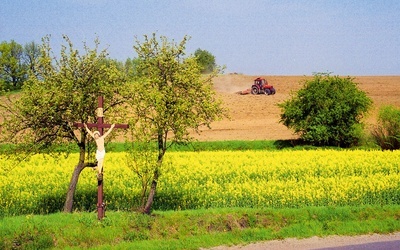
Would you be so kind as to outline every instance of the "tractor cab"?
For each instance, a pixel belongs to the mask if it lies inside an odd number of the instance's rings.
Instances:
[[[251,92],[253,94],[261,94],[272,95],[276,93],[276,92],[273,86],[268,84],[267,80],[265,78],[261,78],[259,77],[255,79],[254,80],[254,84],[252,85]]]
[[[254,80],[254,84],[259,86],[261,89],[266,83],[268,84],[266,80],[267,79],[261,78],[257,78]]]

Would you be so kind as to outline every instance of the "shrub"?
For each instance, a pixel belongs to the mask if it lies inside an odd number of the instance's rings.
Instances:
[[[378,123],[373,129],[371,133],[374,140],[376,144],[380,146],[384,150],[391,150],[400,149],[400,109],[396,109],[395,107],[391,106],[383,106],[379,112],[378,119]]]
[[[196,58],[198,63],[202,68],[202,73],[209,73],[213,71],[216,67],[215,56],[206,50],[197,49],[194,54]]]
[[[370,98],[362,91],[358,89],[357,84],[349,77],[343,78],[320,73],[314,75],[313,79],[305,81],[302,89],[292,95],[292,97],[283,103],[278,104],[282,111],[280,122],[298,134],[302,140],[313,145],[320,146],[334,146],[347,147],[357,145],[360,139],[360,127],[362,127],[361,121],[363,114],[367,112],[372,102]]]

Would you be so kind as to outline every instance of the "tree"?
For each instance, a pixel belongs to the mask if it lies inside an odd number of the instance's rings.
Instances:
[[[31,72],[33,74],[37,75],[37,67],[38,59],[40,56],[40,48],[39,44],[36,43],[32,41],[33,42],[28,43],[24,45],[24,50],[23,57],[24,63],[26,66]]]
[[[358,143],[360,135],[359,134],[363,114],[367,112],[372,102],[370,98],[362,91],[357,88],[357,84],[350,77],[344,78],[327,74],[315,74],[312,80],[305,81],[303,87],[288,100],[279,105],[282,111],[280,122],[291,129],[305,141],[314,145],[327,145],[347,147]]]
[[[104,110],[107,118],[120,116],[116,108],[123,102],[120,93],[125,81],[123,73],[108,59],[106,50],[98,51],[99,43],[98,39],[95,40],[95,49],[89,49],[85,44],[83,56],[79,54],[68,37],[64,36],[66,44],[62,46],[60,59],[53,59],[53,54],[50,44],[50,39],[46,36],[41,47],[37,70],[39,77],[34,74],[31,75],[24,85],[21,92],[17,97],[13,96],[6,102],[0,104],[0,110],[3,121],[0,125],[2,134],[0,143],[9,143],[17,145],[12,152],[43,153],[53,152],[55,146],[66,143],[75,143],[79,148],[79,159],[71,178],[64,207],[65,212],[72,212],[73,198],[80,173],[88,164],[85,156],[88,146],[87,133],[83,127],[79,131],[73,126],[73,122],[87,123],[96,121],[97,97],[102,94],[106,100]]]
[[[142,183],[150,185],[150,187],[144,187],[148,199],[143,199],[143,212],[149,215],[156,191],[164,156],[168,148],[175,143],[182,143],[189,142],[193,139],[190,135],[190,130],[199,131],[200,126],[210,126],[211,122],[221,118],[226,113],[220,100],[216,99],[214,90],[212,88],[212,79],[219,73],[219,69],[214,70],[211,74],[206,77],[201,75],[201,67],[194,56],[185,57],[185,47],[188,39],[186,35],[179,44],[170,41],[162,35],[158,40],[155,34],[150,37],[145,35],[143,44],[137,39],[134,48],[138,56],[138,62],[136,66],[137,74],[133,80],[132,89],[128,92],[133,94],[131,98],[131,105],[135,115],[132,124],[135,145],[145,145],[147,153],[147,159],[140,158],[145,170],[140,171],[136,162],[132,163],[134,170],[142,179]],[[152,163],[148,163],[150,156]]]
[[[400,149],[400,110],[394,106],[390,105],[388,106],[384,106],[380,108],[378,116],[378,123],[373,129],[371,133],[374,140],[376,144],[380,146],[382,150],[393,150]]]
[[[137,73],[137,66],[139,62],[140,61],[136,58],[133,59],[129,58],[125,61],[124,68],[125,72],[128,76],[129,77],[134,77]]]
[[[201,50],[200,48],[196,50],[194,54],[196,58],[198,63],[201,67],[201,72],[204,73],[209,73],[213,71],[216,67],[215,56],[206,50]]]
[[[10,42],[4,42],[0,43],[0,74],[1,82],[3,82],[3,88],[7,90],[13,90],[21,88],[23,84],[27,77],[27,70],[26,66],[23,61],[24,51],[22,46],[13,40]]]

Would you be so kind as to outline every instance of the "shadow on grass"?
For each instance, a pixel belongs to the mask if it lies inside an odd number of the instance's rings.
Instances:
[[[298,139],[290,139],[288,140],[277,140],[272,144],[276,147],[274,148],[281,150],[279,149],[294,148],[299,146],[303,147],[308,145],[302,140]]]

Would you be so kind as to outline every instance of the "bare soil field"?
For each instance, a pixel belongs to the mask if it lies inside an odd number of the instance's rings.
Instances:
[[[282,102],[290,98],[290,94],[301,88],[304,81],[313,77],[311,76],[253,76],[234,74],[218,76],[214,82],[214,87],[219,96],[223,101],[225,107],[229,109],[229,113],[230,119],[225,119],[213,123],[210,130],[206,128],[202,129],[200,134],[192,134],[198,141],[230,140],[277,140],[294,139],[298,137],[294,134],[283,125],[279,123],[281,111],[277,104]],[[369,97],[373,100],[373,107],[364,122],[368,125],[376,124],[377,112],[382,105],[393,105],[400,108],[400,76],[351,76],[358,85],[360,89],[366,92]],[[236,92],[248,89],[252,86],[253,80],[258,77],[264,77],[276,90],[276,95],[242,95],[236,94]]]
[[[313,77],[309,76],[257,76],[235,75],[222,75],[215,80],[214,87],[224,104],[229,110],[230,119],[214,122],[211,130],[204,128],[199,135],[193,135],[200,141],[227,140],[281,140],[297,138],[292,132],[279,122],[281,109],[276,105],[290,98],[290,93],[296,91],[302,87],[302,82]],[[387,235],[365,235],[352,237],[332,236],[323,238],[315,237],[307,239],[288,239],[262,242],[239,246],[223,246],[211,248],[217,250],[232,250],[241,249],[245,250],[272,249],[398,249],[400,245],[400,234],[398,233]],[[373,106],[364,121],[369,126],[376,124],[377,112],[382,105],[393,105],[400,108],[400,76],[356,76],[354,80],[358,85],[373,101]],[[263,77],[276,88],[276,95],[240,95],[235,93],[251,87],[253,80],[258,77]]]

